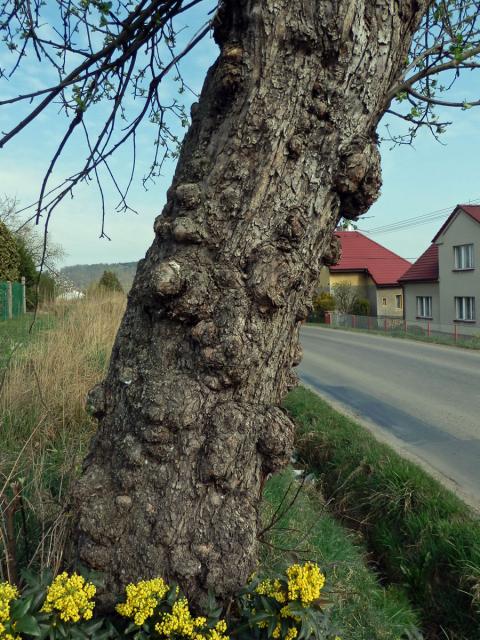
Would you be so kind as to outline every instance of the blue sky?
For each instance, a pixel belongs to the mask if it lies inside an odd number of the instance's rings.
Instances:
[[[388,142],[382,145],[383,188],[379,200],[358,224],[360,229],[370,229],[473,200],[480,202],[479,150],[480,144],[480,107],[464,111],[450,109],[446,119],[455,121],[443,137],[444,146],[435,141],[426,131],[419,135],[413,147],[403,146],[390,150]],[[141,177],[151,159],[153,131],[151,125],[142,128],[138,141],[139,170],[131,192],[130,202],[139,214],[113,212],[114,206],[118,200],[112,187],[106,188],[109,205],[107,232],[112,240],[100,239],[100,207],[98,194],[94,185],[82,185],[76,190],[74,198],[64,201],[54,214],[50,227],[51,238],[62,245],[66,252],[65,264],[132,261],[142,258],[153,238],[152,221],[161,211],[174,169],[174,161],[164,168],[163,176],[146,191],[142,185]],[[0,195],[16,196],[23,207],[36,199],[43,174],[65,127],[65,118],[52,109],[0,151]],[[422,253],[441,224],[440,220],[399,232],[371,234],[372,238],[408,259],[414,259]],[[200,90],[206,71],[217,55],[217,46],[208,37],[183,61],[182,70],[185,79],[196,93]],[[26,61],[18,74],[8,84],[0,80],[0,96],[12,95],[15,90],[23,92],[45,85],[52,76],[43,64],[40,68],[33,58]],[[73,141],[56,173],[57,179],[68,175],[86,151],[78,138]],[[480,92],[480,74],[471,73],[460,80],[454,94],[461,99],[471,99]],[[211,0],[205,0],[205,5],[196,8],[181,21],[191,28],[183,33],[183,39],[195,32],[205,20],[206,10],[215,3]],[[26,108],[0,108],[0,130],[8,130]],[[118,176],[126,182],[129,171],[129,152],[126,148],[113,162]],[[12,57],[0,42],[0,66],[5,66]],[[166,96],[178,90],[172,78],[163,88]],[[183,94],[186,105],[195,99],[192,94]],[[398,129],[402,128],[402,121],[396,120],[390,123]],[[93,114],[92,126],[98,125]]]

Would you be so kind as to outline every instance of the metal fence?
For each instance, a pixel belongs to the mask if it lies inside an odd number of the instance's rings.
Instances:
[[[462,343],[468,346],[480,348],[480,332],[478,328],[455,324],[449,325],[434,323],[427,320],[418,320],[410,322],[402,318],[358,316],[336,312],[326,312],[324,321],[334,327],[370,331],[400,337],[407,337],[428,340],[450,344]]]
[[[25,286],[24,282],[20,283],[16,282],[0,282],[0,321],[15,318],[25,313]]]

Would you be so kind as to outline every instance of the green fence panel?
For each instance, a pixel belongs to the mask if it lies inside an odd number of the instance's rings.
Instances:
[[[0,320],[8,320],[8,309],[7,288],[7,283],[0,282]]]
[[[12,303],[11,316],[14,318],[18,317],[23,314],[23,284],[16,282],[12,282]],[[8,282],[0,282],[0,321],[9,319],[8,298]]]
[[[21,283],[15,282],[12,285],[12,304],[13,318],[18,317],[23,314],[23,287]]]

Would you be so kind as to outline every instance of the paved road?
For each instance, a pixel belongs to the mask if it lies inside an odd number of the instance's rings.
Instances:
[[[458,485],[457,490],[475,504],[480,505],[480,352],[472,351],[360,333],[307,326],[302,329],[303,360],[298,369],[302,381],[327,399],[352,413],[379,435],[399,448],[426,462],[427,466]]]

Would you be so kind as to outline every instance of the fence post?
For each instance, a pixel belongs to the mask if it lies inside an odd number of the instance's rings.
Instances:
[[[454,339],[455,343],[457,343],[458,335],[458,329],[456,323],[454,326]]]
[[[13,316],[13,306],[12,287],[12,283],[9,281],[7,281],[7,318],[12,320]]]
[[[352,328],[355,328],[356,324],[355,319],[356,321],[356,319],[355,315],[352,315]]]
[[[371,319],[369,315],[367,318],[367,323],[368,329],[370,332],[371,328]]]
[[[387,320],[388,319],[384,318],[384,330],[386,333],[387,329]]]
[[[429,338],[431,334],[431,332],[430,321],[428,321],[427,324],[427,334]]]
[[[22,293],[22,313],[26,315],[26,280],[24,276],[21,277]]]
[[[406,334],[407,332],[407,321],[405,318],[404,323],[404,330]]]

